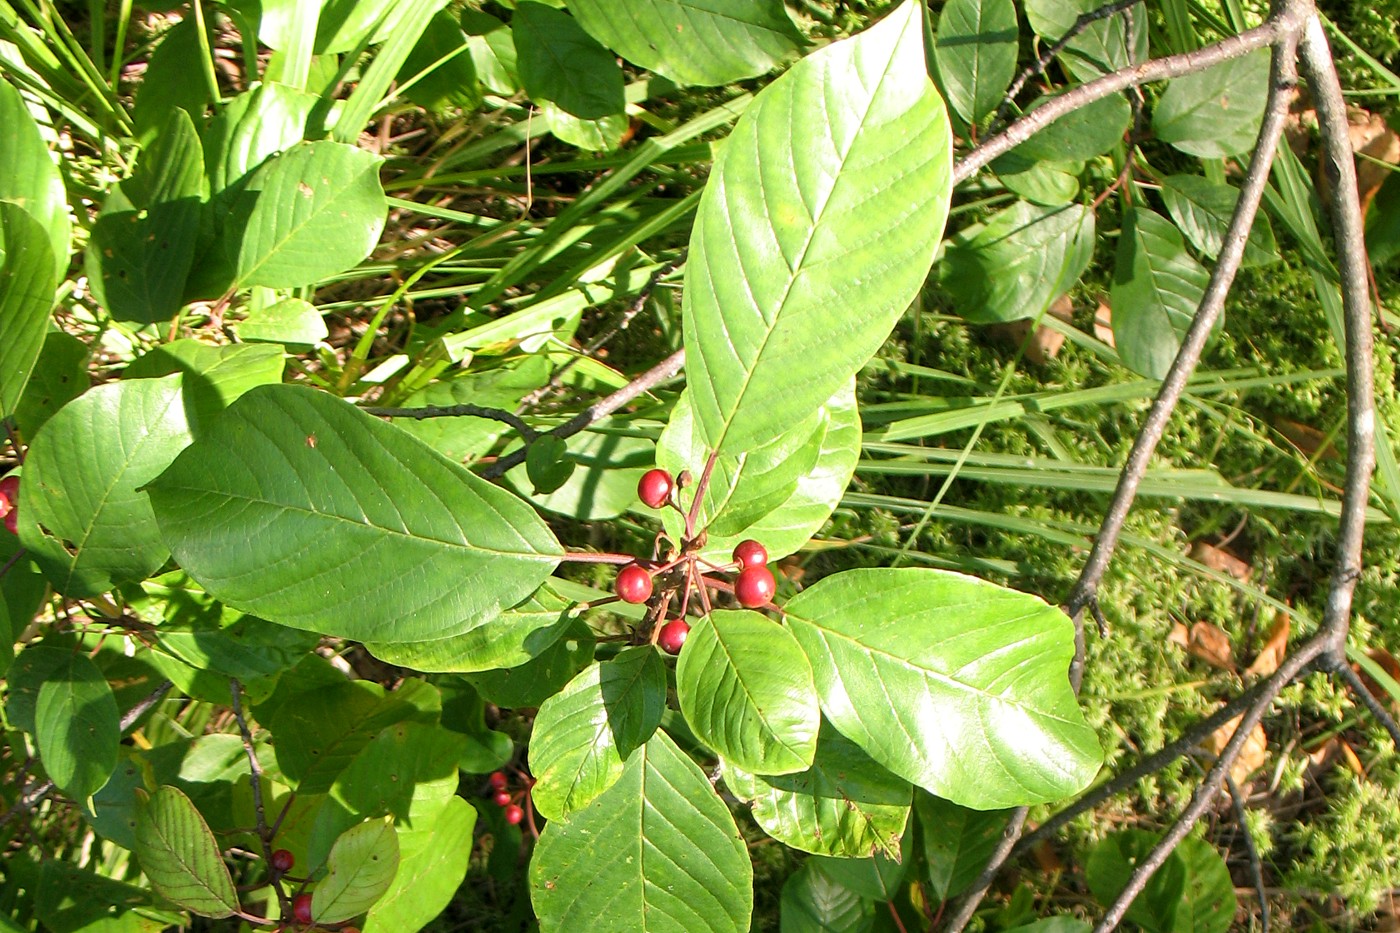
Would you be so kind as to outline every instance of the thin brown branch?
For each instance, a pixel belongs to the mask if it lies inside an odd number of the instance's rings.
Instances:
[[[564,439],[579,433],[595,422],[613,413],[643,394],[674,377],[684,366],[685,353],[683,349],[675,352],[650,369],[610,395],[596,402],[565,423],[546,433],[560,439]],[[498,478],[525,460],[526,448],[521,448],[495,461],[482,470],[480,475],[489,479]]]
[[[448,406],[429,406],[410,408],[376,407],[367,407],[363,409],[366,413],[381,417],[421,420],[445,417],[476,417],[499,421],[513,428],[527,442],[534,440],[538,433],[514,413],[500,409],[480,406],[472,404],[461,404]]]
[[[1368,710],[1390,735],[1397,750],[1400,750],[1400,726],[1375,696],[1371,692],[1356,672],[1345,662],[1329,664],[1329,673],[1334,673],[1343,679],[1356,697]]]
[[[945,929],[954,932],[963,930],[972,918],[983,897],[1003,865],[1016,847],[1021,834],[1028,811],[1028,807],[1019,807],[1013,811],[1000,839],[987,864],[958,903],[958,908],[950,918]]]
[[[1261,933],[1268,933],[1270,921],[1270,910],[1264,882],[1262,862],[1252,834],[1247,823],[1243,795],[1233,778],[1227,774],[1225,779],[1237,825],[1241,834],[1250,870],[1251,882],[1260,903],[1260,921]]]

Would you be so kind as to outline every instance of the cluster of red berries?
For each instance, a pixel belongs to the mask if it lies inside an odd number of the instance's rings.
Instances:
[[[776,579],[766,565],[768,556],[765,547],[755,539],[744,539],[733,549],[733,568],[717,568],[739,570],[733,584],[734,597],[744,608],[758,608],[769,604],[776,592]],[[650,600],[654,592],[653,572],[634,562],[623,567],[616,577],[615,591],[619,599],[627,603],[640,604]],[[660,508],[670,503],[676,488],[673,477],[666,470],[658,468],[645,472],[638,484],[638,497],[647,507]],[[663,650],[674,655],[679,653],[691,628],[685,618],[673,618],[659,627],[656,642]]]
[[[508,790],[509,779],[503,771],[495,771],[489,775],[488,780],[493,793],[493,799],[496,804],[504,809],[504,818],[508,824],[517,825],[523,821],[524,811],[515,801],[515,795]]]
[[[12,534],[17,534],[17,504],[19,492],[19,477],[12,474],[0,479],[0,516],[3,520],[4,527]]]
[[[293,920],[297,925],[307,927],[313,924],[312,906],[313,896],[310,892],[303,892],[294,896],[291,903]],[[287,849],[278,849],[271,853],[270,862],[274,879],[279,879],[290,871],[295,865],[294,855]],[[360,933],[359,928],[351,926],[340,927],[340,933]]]

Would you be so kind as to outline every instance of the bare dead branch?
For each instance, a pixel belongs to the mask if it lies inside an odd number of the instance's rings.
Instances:
[[[1344,661],[1330,666],[1329,671],[1341,677],[1358,700],[1363,704],[1390,735],[1396,748],[1400,750],[1400,726],[1375,696],[1371,692],[1353,669]]]
[[[469,404],[447,406],[429,406],[410,408],[376,407],[367,407],[363,409],[366,413],[381,417],[421,420],[445,417],[476,417],[498,421],[506,424],[515,430],[527,442],[532,441],[539,433],[515,414],[505,410]]]
[[[1250,877],[1260,904],[1260,915],[1261,933],[1268,933],[1270,921],[1270,910],[1264,881],[1262,862],[1246,819],[1243,795],[1233,778],[1227,774],[1226,785],[1229,793],[1236,822],[1241,834],[1250,870]]]

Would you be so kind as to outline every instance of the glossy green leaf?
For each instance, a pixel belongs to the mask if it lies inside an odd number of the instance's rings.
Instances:
[[[101,670],[83,654],[70,654],[63,665],[51,671],[38,692],[35,711],[35,738],[40,758],[50,778],[58,788],[82,805],[105,784],[115,770],[120,736],[119,713],[111,688]]]
[[[551,132],[560,140],[591,152],[611,151],[618,148],[630,124],[630,118],[623,112],[608,115],[600,118],[587,120],[576,117],[549,101],[542,101],[540,105],[541,114],[548,124]]]
[[[80,395],[91,386],[87,365],[91,354],[90,348],[82,340],[60,331],[50,331],[44,338],[43,347],[14,412],[15,423],[22,436],[32,438],[41,426],[68,402]]]
[[[496,94],[506,97],[512,96],[521,90],[517,70],[517,57],[512,31],[505,23],[491,15],[468,7],[462,11],[460,21],[468,37],[469,49],[476,71],[485,87]]]
[[[993,162],[991,167],[1004,186],[1015,195],[1034,204],[1052,207],[1059,207],[1073,203],[1080,190],[1079,176],[1084,170],[1084,162],[1063,162],[1032,159],[1017,151],[1013,151]]]
[[[193,339],[183,339],[157,346],[138,357],[126,368],[124,379],[151,378],[176,373],[183,374],[182,386],[186,415],[193,433],[198,436],[211,421],[238,397],[256,386],[281,383],[284,364],[284,352],[278,347],[238,345],[215,346]]]
[[[789,877],[782,887],[780,906],[780,933],[864,933],[873,929],[875,917],[874,904],[836,882],[810,865],[805,865]]]
[[[462,798],[454,796],[430,820],[414,819],[411,825],[399,824],[397,828],[400,850],[399,870],[387,891],[371,908],[362,929],[364,933],[397,933],[424,928],[446,908],[464,880],[473,848],[473,832],[478,812]]]
[[[1073,653],[1073,629],[1066,615],[1037,598],[956,573],[926,569],[866,569],[843,572],[823,579],[785,603],[788,624],[813,666],[823,712],[833,725],[890,771],[944,798],[979,810],[1061,800],[1089,785],[1103,760],[1094,732],[1084,721],[1066,676]]]
[[[23,731],[33,733],[36,728],[36,708],[39,692],[45,682],[65,665],[72,651],[41,644],[24,646],[17,654],[6,679],[5,713],[10,725]]]
[[[990,218],[986,223],[960,232],[950,240],[939,268],[939,285],[950,295],[959,313],[969,320],[980,323],[1006,321],[1036,317],[1077,282],[1092,257],[1095,239],[1094,212],[1075,203],[1059,208],[1041,207],[1020,201]]]
[[[613,55],[584,30],[575,19],[564,12],[529,0],[517,4],[512,23],[519,77],[531,99],[552,101],[569,114],[584,119],[595,119],[624,112],[624,76]]]
[[[577,676],[561,691],[543,702],[536,716],[529,749],[530,769],[536,780],[531,796],[536,809],[551,821],[564,819],[602,794],[622,775],[624,763],[634,750],[647,742],[659,724],[666,705],[667,679],[665,665],[651,647],[635,647],[623,650],[615,659],[592,664]]]
[[[154,909],[152,892],[142,886],[120,881],[91,868],[85,870],[58,858],[46,858],[40,861],[38,883],[26,895],[32,893],[34,913],[45,933],[156,933],[183,919],[175,911]],[[27,928],[0,922],[0,929],[12,933],[27,933]],[[27,885],[17,877],[7,877],[11,890]],[[13,859],[7,859],[7,869],[13,864]]]
[[[266,160],[249,179],[234,209],[234,227],[241,232],[236,244],[229,238],[225,247],[233,261],[234,284],[241,287],[257,285],[284,288],[307,285],[353,267],[366,257],[378,242],[387,213],[387,204],[378,176],[381,159],[365,150],[332,141],[299,143]]]
[[[1153,933],[1223,933],[1231,927],[1237,904],[1230,872],[1219,852],[1206,841],[1196,837],[1188,837],[1182,841],[1152,877],[1128,910],[1126,918]],[[1108,904],[1123,890],[1137,862],[1146,857],[1159,838],[1156,834],[1141,830],[1125,830],[1106,836],[1090,853],[1085,868],[1085,876],[1091,890],[1101,903]]]
[[[204,184],[203,153],[198,135],[187,111],[173,109],[158,139],[142,155],[136,173],[111,191],[94,226],[85,255],[85,267],[96,299],[118,320],[146,323],[169,320],[179,311],[196,252]]]
[[[1191,175],[1172,175],[1163,180],[1161,194],[1172,220],[1196,249],[1209,258],[1218,256],[1238,198],[1239,191],[1227,184],[1213,182],[1201,176]],[[1248,237],[1241,262],[1244,267],[1264,265],[1279,259],[1271,224],[1266,213],[1260,211],[1256,216]]]
[[[389,888],[399,867],[399,845],[391,818],[368,821],[346,831],[333,846],[327,861],[327,874],[314,889],[311,909],[312,917],[319,923],[335,923],[345,921],[367,911]]]
[[[850,890],[865,898],[877,901],[890,901],[897,897],[909,867],[907,838],[898,857],[881,854],[859,859],[812,856],[804,862],[837,884]]]
[[[403,407],[414,408],[468,404],[514,411],[527,393],[546,383],[550,375],[549,361],[543,354],[531,356],[517,364],[447,376],[412,394],[403,400]],[[424,442],[451,460],[469,463],[481,458],[510,428],[498,420],[467,416],[418,420],[407,418],[393,419],[393,424]]]
[[[526,453],[526,473],[536,495],[548,495],[556,491],[568,481],[575,471],[576,464],[568,456],[568,447],[565,441],[552,435],[544,434],[529,443]]]
[[[19,531],[21,540],[57,590],[74,597],[97,595],[121,583],[143,579],[162,565],[168,555],[146,495],[138,489],[166,468],[191,440],[181,399],[181,376],[126,380],[99,385],[68,404],[42,427],[29,448],[21,494]]]
[[[662,731],[657,731],[646,745],[632,753],[618,782],[566,822],[550,822],[539,839],[529,868],[531,899],[543,933],[584,929],[600,933],[640,931],[748,931],[752,906],[752,868],[746,848],[730,813],[699,767]]]
[[[764,74],[799,47],[800,37],[780,0],[708,0],[698,3],[691,0],[571,0],[568,6],[588,33],[629,61],[683,85],[716,86]]]
[[[1143,61],[1148,55],[1147,19],[1133,11],[1119,13],[1091,24],[1071,38],[1057,57],[1072,77],[1080,81],[1088,81],[1107,73]],[[1078,16],[1095,10],[1102,5],[1096,0],[1027,0],[1025,8],[1028,21],[1036,34],[1048,43],[1055,43],[1071,32]]]
[[[974,125],[996,110],[1015,75],[1018,50],[1018,23],[1013,0],[949,0],[939,13],[934,48],[934,57],[941,85],[949,105],[966,123]]]
[[[1268,90],[1270,59],[1268,49],[1261,49],[1244,56],[1227,60],[1203,71],[1170,80],[1152,114],[1152,128],[1156,137],[1189,154],[1205,158],[1220,158],[1248,151],[1255,142],[1263,114]]]
[[[162,786],[137,809],[136,851],[143,871],[157,893],[174,904],[200,915],[217,919],[233,915],[239,908],[238,898],[229,872],[221,857],[218,845],[198,809],[182,791],[172,786]]]
[[[397,694],[387,694],[377,685],[362,681],[354,681],[326,686],[296,694],[293,700],[282,705],[269,717],[270,729],[277,740],[274,746],[281,771],[302,795],[324,793],[332,787],[336,778],[381,730],[396,723],[423,715]]]
[[[418,641],[460,633],[526,598],[553,571],[560,548],[548,529],[525,503],[440,457],[418,441],[322,392],[302,386],[259,386],[240,397],[148,489],[163,534],[183,568],[225,604],[285,625],[365,641]]]
[[[706,447],[725,453],[744,451],[809,417],[871,357],[922,286],[943,228],[951,186],[951,135],[946,112],[926,72],[920,5],[908,1],[872,29],[811,54],[762,91],[740,119],[716,163],[702,197],[691,239],[683,307],[689,392]]]
[[[1014,154],[1030,160],[1054,162],[1090,160],[1121,145],[1132,121],[1131,105],[1123,94],[1109,96],[1077,108],[1056,120],[1013,150]],[[1042,98],[1035,103],[1037,107],[1050,98]]]
[[[435,13],[400,69],[399,76],[400,85],[416,77],[416,81],[403,92],[411,101],[428,110],[439,111],[454,107],[466,111],[473,111],[480,104],[481,93],[467,38],[455,17],[445,11]]]
[[[0,580],[0,678],[5,678],[14,653],[14,647],[20,636],[34,619],[43,603],[47,593],[47,583],[35,565],[23,552],[18,537],[6,534],[0,541],[0,565],[10,568]],[[16,687],[12,679],[7,682],[12,698]],[[31,698],[30,728],[32,729],[32,702]],[[13,712],[10,721],[14,723]]]
[[[48,243],[54,281],[62,279],[68,267],[71,224],[62,176],[24,100],[10,83],[0,78],[0,126],[7,128],[0,135],[0,201],[11,202],[31,216],[42,230]]]
[[[308,119],[318,100],[316,95],[273,82],[257,85],[228,101],[204,134],[205,161],[213,193],[221,192],[237,182],[271,156],[293,146],[303,140]]]
[[[49,327],[49,318],[57,282],[53,270],[53,258],[49,238],[38,220],[13,202],[0,200],[0,417],[8,417],[16,412],[43,348]]]
[[[248,316],[233,327],[242,341],[304,345],[315,345],[327,337],[328,331],[321,313],[310,303],[300,298],[287,298],[250,311]]]
[[[365,646],[371,654],[388,663],[425,672],[474,672],[516,667],[526,663],[555,644],[571,624],[570,603],[545,585],[522,603],[495,616],[482,617],[469,630],[444,638],[422,641],[381,643],[369,642]]]
[[[935,900],[945,901],[957,896],[967,889],[987,865],[1000,841],[1007,821],[1005,812],[972,810],[919,790],[915,795],[914,806],[920,828],[929,881]]]
[[[841,387],[801,428],[783,434],[756,448],[718,458],[696,522],[709,533],[701,554],[714,561],[725,562],[740,539],[753,538],[763,542],[772,561],[788,555],[803,547],[830,517],[850,481],[859,454],[861,427],[856,409],[853,382]],[[693,418],[688,391],[676,401],[668,424],[656,446],[657,464],[677,475],[686,469],[699,476],[708,455]],[[669,534],[680,536],[684,526],[680,515],[667,511],[660,516]]]
[[[1130,208],[1124,211],[1123,226],[1117,249],[1110,297],[1115,344],[1123,364],[1143,375],[1159,379],[1165,376],[1179,349],[1184,334],[1196,312],[1210,276],[1187,252],[1180,233],[1170,222],[1148,209]]]
[[[206,106],[209,102],[209,84],[200,76],[205,64],[204,51],[201,46],[200,19],[195,16],[187,16],[177,22],[161,35],[159,42],[149,56],[142,80],[137,84],[132,116],[138,140],[144,148],[170,129],[172,113],[177,109],[187,114],[190,119],[202,125]]]
[[[593,660],[596,641],[590,629],[582,621],[574,620],[562,636],[558,637],[544,650],[528,661],[513,668],[489,670],[470,673],[465,678],[490,702],[506,708],[520,708],[537,707],[560,690]]]
[[[759,776],[742,772],[726,761],[725,781],[738,797],[751,801],[754,818],[769,835],[794,848],[815,854],[839,857],[865,857],[881,852],[898,857],[909,814],[912,789],[908,782],[892,775],[841,734],[827,726],[822,729],[812,766],[807,771],[781,776]]]
[[[684,717],[699,738],[726,759],[749,771],[765,774],[786,774],[805,770],[813,763],[821,717],[810,665],[787,628],[752,610],[719,610],[700,620],[691,630],[677,666],[677,693]]]

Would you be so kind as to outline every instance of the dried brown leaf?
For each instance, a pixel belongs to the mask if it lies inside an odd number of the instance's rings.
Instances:
[[[1261,724],[1256,724],[1251,731],[1231,769],[1230,775],[1236,784],[1243,784],[1250,774],[1264,765],[1267,759],[1268,747],[1267,736]],[[1213,754],[1219,755],[1230,741],[1243,717],[1242,715],[1231,719],[1214,732],[1203,745]]]
[[[1064,335],[1055,330],[1042,326],[1032,328],[1032,322],[1029,318],[991,326],[988,331],[995,337],[1016,346],[1026,343],[1025,357],[1033,363],[1043,364],[1057,356],[1065,341]],[[1065,322],[1070,322],[1074,306],[1067,296],[1061,296],[1049,308],[1047,313]]]
[[[1112,328],[1112,312],[1110,306],[1102,299],[1095,312],[1093,331],[1096,338],[1111,347],[1115,347],[1114,335]]]
[[[1252,566],[1227,551],[1202,541],[1192,543],[1188,556],[1214,570],[1246,582],[1252,577]]]
[[[1274,673],[1287,655],[1287,644],[1290,631],[1290,622],[1287,614],[1279,611],[1266,641],[1246,671],[1247,675],[1260,676],[1267,676]]]
[[[1319,455],[1325,459],[1340,459],[1340,455],[1325,433],[1313,427],[1289,420],[1280,418],[1273,420],[1272,425],[1288,442],[1292,444],[1307,457]]]

